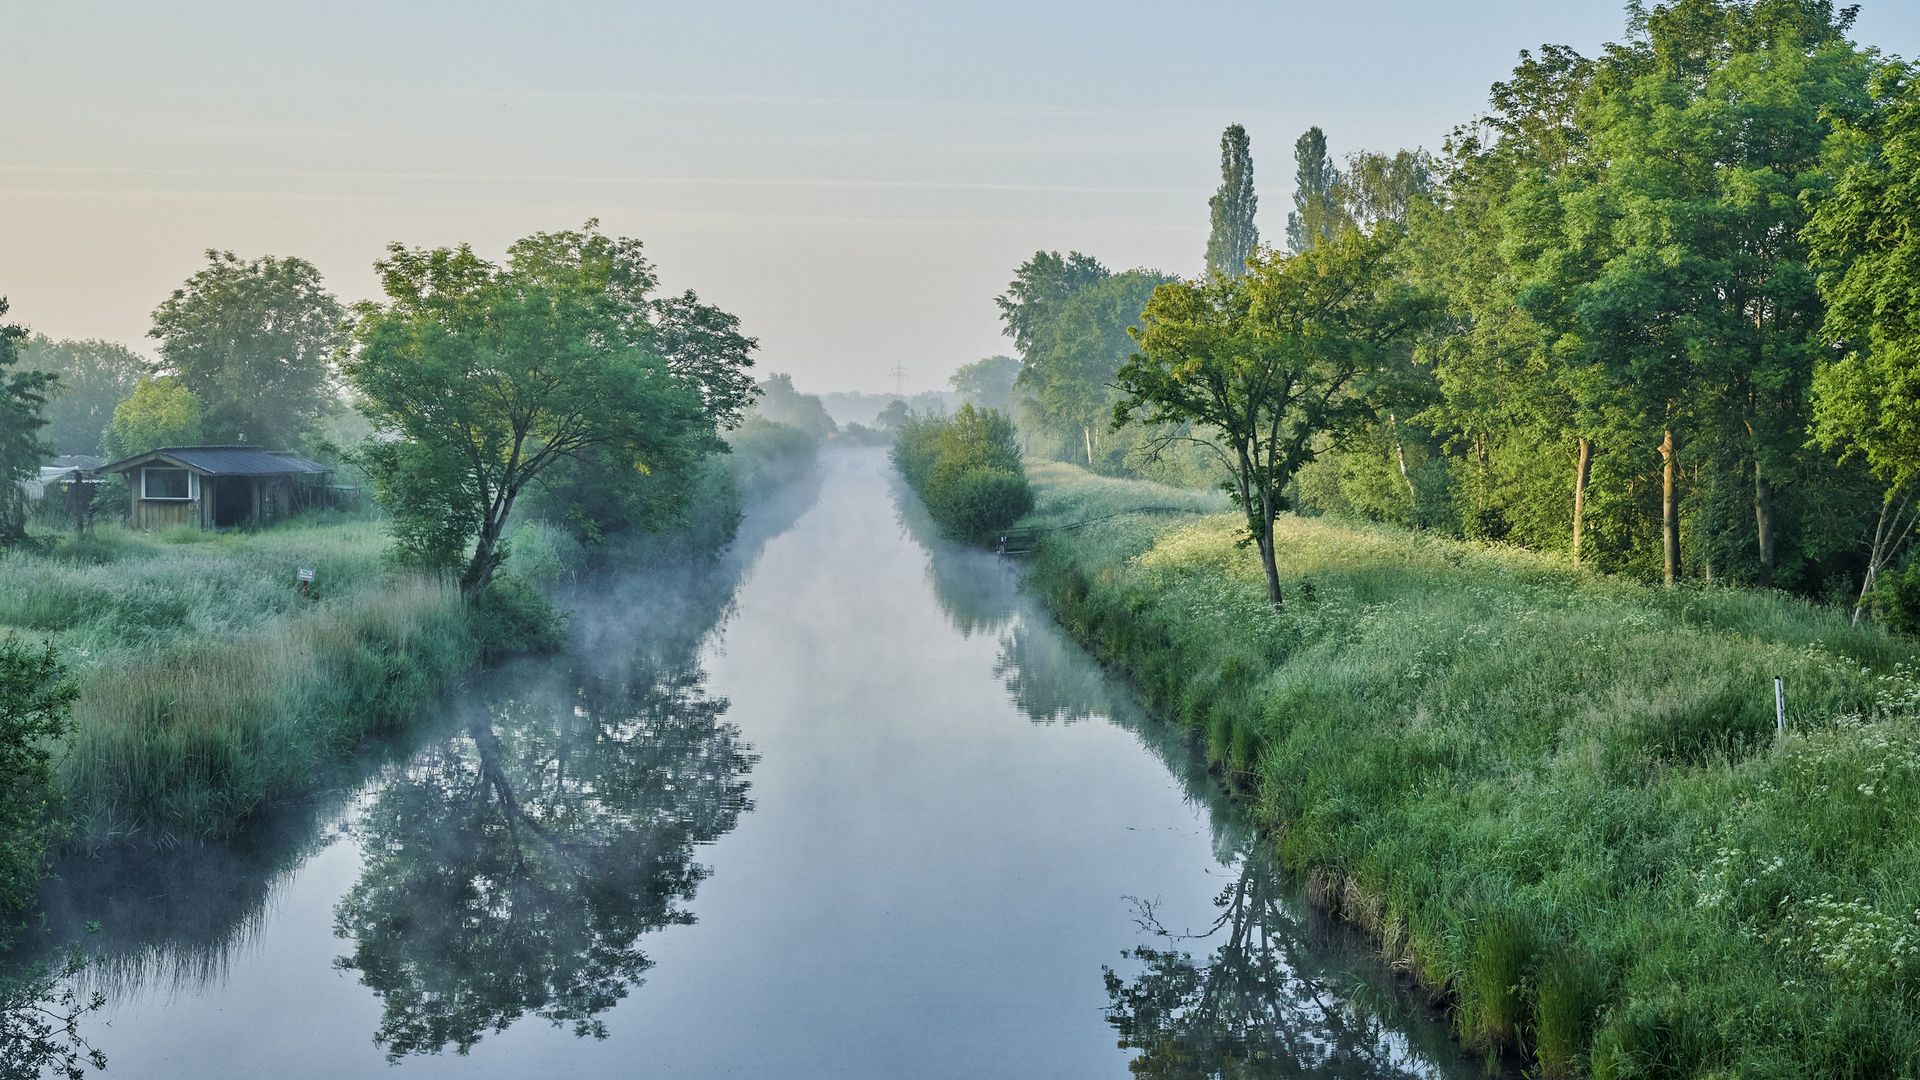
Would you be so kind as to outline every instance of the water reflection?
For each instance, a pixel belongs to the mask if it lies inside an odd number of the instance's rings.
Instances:
[[[928,552],[928,578],[947,618],[963,635],[994,633],[1000,636],[994,670],[1014,706],[1034,724],[1072,724],[1098,718],[1127,730],[1178,779],[1189,802],[1205,808],[1218,873],[1228,881],[1216,896],[1212,921],[1198,930],[1168,927],[1156,901],[1125,897],[1146,942],[1119,949],[1120,969],[1105,966],[1106,1017],[1122,1048],[1137,1052],[1129,1067],[1133,1075],[1171,1080],[1351,1077],[1390,1078],[1443,1076],[1458,1057],[1443,1029],[1401,988],[1357,934],[1314,911],[1276,864],[1271,845],[1254,827],[1188,737],[1139,709],[1131,692],[1071,641],[1021,588],[1016,563],[945,541],[904,485],[895,484],[896,519]],[[1200,942],[1212,948],[1199,958],[1191,950]]]
[[[528,666],[530,679],[512,694],[477,703],[466,730],[395,770],[351,829],[363,851],[364,871],[335,909],[336,934],[353,945],[336,966],[354,972],[383,1002],[376,1040],[391,1060],[452,1047],[463,1054],[485,1035],[531,1014],[583,1036],[606,1037],[601,1014],[625,997],[652,964],[639,945],[645,933],[694,920],[686,907],[709,870],[695,860],[696,847],[729,831],[748,807],[746,774],[754,759],[734,726],[722,720],[728,702],[706,694],[704,673],[690,656],[630,667],[615,676]]]
[[[1316,936],[1263,843],[1244,854],[1232,879],[1215,900],[1218,915],[1211,925],[1197,932],[1170,930],[1149,901],[1133,900],[1141,929],[1164,944],[1140,945],[1121,954],[1141,967],[1131,978],[1106,968],[1107,1018],[1125,1048],[1141,1051],[1130,1067],[1134,1075],[1169,1080],[1197,1080],[1201,1078],[1424,1077],[1437,1074],[1437,1063],[1389,1021],[1397,1005],[1388,994],[1374,993],[1353,973],[1328,964],[1325,957],[1343,952],[1326,932]],[[1200,960],[1177,943],[1209,940],[1215,948]]]

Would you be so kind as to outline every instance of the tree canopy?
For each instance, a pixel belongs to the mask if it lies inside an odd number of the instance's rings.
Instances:
[[[423,564],[459,569],[463,590],[483,589],[508,554],[501,535],[517,499],[562,463],[587,461],[631,477],[689,468],[703,455],[723,449],[717,430],[745,404],[738,375],[749,361],[737,341],[719,349],[687,346],[694,337],[678,329],[685,307],[663,321],[680,334],[679,363],[663,354],[658,310],[648,300],[657,279],[637,240],[606,236],[591,222],[579,230],[536,234],[512,244],[504,266],[482,260],[469,248],[411,249],[395,244],[377,265],[386,299],[360,305],[349,378],[382,435],[363,454],[377,492],[394,517],[395,539],[402,553]],[[729,334],[733,325],[708,313],[702,324]]]
[[[209,251],[207,264],[155,310],[150,335],[160,342],[156,373],[174,375],[201,400],[205,411],[205,438],[222,442],[247,442],[278,450],[300,446],[335,402],[334,358],[348,333],[347,311],[324,286],[318,270],[304,259],[272,257],[243,260],[230,251]]]

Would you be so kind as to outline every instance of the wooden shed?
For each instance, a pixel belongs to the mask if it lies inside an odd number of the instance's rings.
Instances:
[[[258,526],[286,517],[326,497],[330,468],[294,454],[242,444],[162,448],[103,466],[99,472],[125,474],[130,490],[130,525],[149,530],[187,524],[204,529]]]

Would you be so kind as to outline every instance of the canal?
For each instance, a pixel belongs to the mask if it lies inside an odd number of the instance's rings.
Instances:
[[[373,749],[324,796],[270,814],[242,842],[70,863],[47,895],[51,923],[97,956],[82,980],[108,1000],[85,1030],[116,1075],[131,1077],[1043,1077],[1226,1076],[1451,1077],[1472,1074],[1438,1022],[1353,935],[1309,911],[1209,775],[1020,590],[1015,565],[938,540],[877,449],[832,449],[808,489],[750,515],[730,556],[703,568],[651,568],[596,581],[573,596],[575,645],[562,657],[517,662],[471,680],[404,741]]]

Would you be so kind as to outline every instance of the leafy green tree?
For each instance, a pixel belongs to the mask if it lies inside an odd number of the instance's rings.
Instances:
[[[1244,273],[1247,261],[1257,248],[1259,239],[1255,218],[1257,203],[1249,141],[1245,128],[1235,123],[1226,128],[1221,139],[1221,183],[1218,191],[1210,200],[1210,231],[1205,261],[1211,273],[1236,277]]]
[[[1045,339],[1062,305],[1077,292],[1108,277],[1111,272],[1094,258],[1078,252],[1070,252],[1063,258],[1058,252],[1040,251],[1016,269],[1015,276],[1005,293],[995,298],[1006,334],[1013,339],[1017,350],[1024,359],[1045,346]]]
[[[1337,192],[1340,174],[1328,153],[1325,133],[1317,126],[1312,126],[1296,140],[1296,176],[1292,210],[1287,217],[1287,234],[1289,250],[1297,254],[1336,235],[1343,224]]]
[[[0,638],[0,917],[10,921],[32,897],[43,870],[47,847],[57,830],[52,769],[52,743],[68,730],[70,705],[78,694],[51,646],[32,647],[12,634]]]
[[[1277,607],[1284,601],[1275,559],[1274,520],[1289,505],[1287,490],[1299,468],[1376,413],[1372,393],[1392,365],[1392,352],[1417,323],[1420,307],[1390,273],[1391,236],[1348,232],[1292,257],[1274,252],[1253,261],[1245,278],[1169,283],[1154,291],[1136,338],[1140,351],[1121,368],[1116,379],[1124,396],[1114,409],[1115,427],[1137,418],[1154,425],[1199,425],[1177,436],[1209,447],[1229,474],[1227,488],[1246,515],[1250,537],[1258,547],[1270,602]]]
[[[1539,296],[1564,296],[1564,290],[1543,281],[1551,270],[1568,277],[1587,271],[1582,264],[1552,264],[1539,257],[1549,238],[1563,231],[1557,185],[1572,185],[1585,175],[1587,135],[1576,112],[1593,78],[1594,64],[1572,49],[1549,45],[1536,53],[1524,52],[1509,79],[1493,84],[1489,111],[1450,134],[1440,169],[1439,202],[1415,209],[1410,221],[1410,260],[1417,281],[1447,302],[1440,329],[1427,353],[1441,396],[1430,417],[1467,455],[1468,531],[1480,535],[1518,539],[1537,547],[1568,545],[1576,562],[1587,552],[1588,497],[1596,461],[1606,445],[1609,391],[1597,372],[1554,344],[1573,321],[1573,312],[1538,303]],[[1571,480],[1551,464],[1566,461]]]
[[[56,384],[55,376],[35,370],[12,370],[19,361],[18,344],[27,335],[24,327],[0,322],[0,548],[19,540],[25,535],[24,511],[26,498],[16,482],[37,475],[37,469],[48,448],[40,441],[39,432],[47,424],[42,414],[48,395]],[[0,319],[8,310],[7,301],[0,297]]]
[[[1527,301],[1556,321],[1556,310],[1571,311],[1573,330],[1555,346],[1600,369],[1645,449],[1657,449],[1661,465],[1662,574],[1671,583],[1681,575],[1682,456],[1691,453],[1721,483],[1743,473],[1750,487],[1752,564],[1759,583],[1772,583],[1777,563],[1776,495],[1799,476],[1812,370],[1825,351],[1818,336],[1823,314],[1801,236],[1809,206],[1831,185],[1835,122],[1865,110],[1869,58],[1845,39],[1851,16],[1823,0],[1688,0],[1648,12],[1643,35],[1608,54],[1580,107],[1599,169],[1558,187],[1562,232],[1541,252],[1539,284]]]
[[[131,395],[149,367],[145,359],[118,343],[99,340],[55,341],[38,334],[27,341],[21,351],[23,367],[53,374],[60,380],[42,413],[47,421],[46,438],[61,454],[98,454],[102,450],[104,434],[117,405]]]
[[[163,376],[143,380],[113,411],[102,441],[109,457],[125,458],[163,447],[195,445],[204,442],[205,428],[204,412],[200,398],[177,377]]]
[[[1003,355],[995,355],[963,365],[950,376],[949,384],[965,403],[984,409],[1009,410],[1013,405],[1016,383],[1022,370],[1018,359]]]
[[[1116,395],[1114,384],[1118,372],[1135,350],[1131,334],[1155,289],[1171,279],[1154,271],[1135,270],[1106,276],[1079,289],[1062,301],[1022,367],[1018,385],[1029,396],[1029,409],[1040,425],[1057,439],[1071,458],[1082,454],[1088,468],[1117,469],[1125,459],[1126,445],[1103,445]]]
[[[1914,530],[1916,485],[1920,480],[1920,311],[1911,300],[1920,293],[1920,89],[1909,68],[1893,64],[1878,75],[1872,91],[1887,107],[1854,128],[1865,156],[1849,168],[1809,222],[1808,238],[1821,271],[1820,289],[1827,302],[1825,333],[1843,352],[1819,367],[1814,376],[1813,435],[1821,447],[1863,460],[1884,486],[1854,618],[1858,621],[1881,573],[1897,557]]]
[[[931,517],[950,535],[977,542],[988,540],[1033,508],[1033,496],[1023,468],[1019,439],[1012,420],[996,410],[979,410],[968,403],[951,417],[911,413],[897,429],[891,459],[925,504]]]
[[[270,257],[242,261],[233,252],[207,251],[209,265],[195,274],[155,310],[150,335],[160,342],[157,371],[176,376],[203,401],[206,438],[223,442],[249,442],[273,448],[294,447],[306,440],[335,398],[334,356],[347,337],[347,312],[323,284],[318,270],[304,259]]]
[[[911,412],[905,400],[896,398],[888,403],[880,412],[876,419],[876,425],[883,430],[896,430],[908,421]]]
[[[581,230],[536,234],[512,244],[504,267],[482,260],[467,247],[425,250],[393,245],[377,265],[387,300],[361,305],[349,377],[384,438],[370,443],[363,456],[377,492],[393,516],[396,543],[407,556],[429,565],[459,567],[462,590],[470,594],[485,587],[508,554],[502,540],[505,525],[521,495],[564,461],[591,456],[629,476],[691,468],[706,454],[721,449],[717,425],[738,397],[731,389],[738,359],[703,370],[679,370],[660,353],[648,295],[657,279],[637,240],[607,237],[591,221]]]
[[[768,420],[797,428],[818,438],[832,434],[838,429],[819,397],[797,391],[790,374],[774,373],[758,385],[757,410]]]

